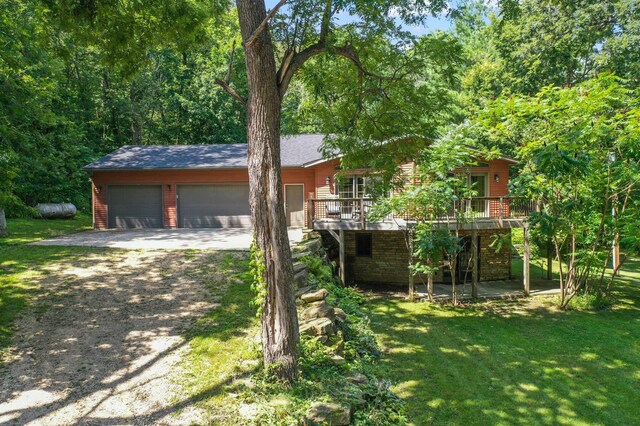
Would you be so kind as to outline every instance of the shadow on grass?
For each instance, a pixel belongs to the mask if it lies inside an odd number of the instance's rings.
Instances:
[[[248,310],[248,285],[238,279],[233,282],[224,282],[225,277],[242,277],[245,254],[165,252],[165,256],[143,256],[135,263],[131,263],[130,252],[117,250],[50,247],[16,247],[30,253],[4,252],[0,264],[4,271],[30,273],[43,287],[52,289],[42,294],[37,303],[26,310],[9,360],[0,376],[0,422],[19,424],[48,421],[53,414],[59,416],[73,413],[82,417],[69,417],[69,422],[111,424],[154,423],[189,406],[222,395],[235,385],[235,374],[217,374],[171,403],[144,405],[144,399],[136,397],[141,413],[113,410],[113,398],[109,403],[111,408],[105,411],[105,402],[112,397],[117,400],[124,391],[136,394],[158,378],[152,370],[189,343],[194,351],[204,348],[192,342],[207,341],[223,353],[232,349],[225,343],[237,339],[246,340],[246,330],[256,316]],[[213,298],[223,303],[193,325],[189,320],[204,307],[194,307],[203,297],[203,286],[209,286]],[[54,398],[10,404],[34,392]],[[159,337],[168,336],[164,350],[154,349]],[[186,333],[189,340],[174,344],[180,333]],[[14,296],[13,300],[29,298],[26,294]],[[184,268],[183,263],[190,260],[192,265]],[[31,336],[22,334],[31,329]],[[243,373],[252,371],[248,366]]]
[[[640,396],[637,391],[640,381],[640,326],[640,286],[637,276],[627,273],[617,285],[615,292],[618,302],[613,309],[602,311],[558,311],[549,299],[486,302],[458,308],[380,298],[369,300],[372,325],[385,350],[383,362],[401,397],[406,398],[411,419],[417,424],[551,424],[564,423],[633,424],[637,422],[637,408],[640,404]],[[629,271],[637,271],[638,261],[627,264]]]

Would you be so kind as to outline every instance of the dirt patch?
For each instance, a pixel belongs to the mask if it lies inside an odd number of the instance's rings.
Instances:
[[[4,366],[0,372],[0,424],[41,424],[45,425],[80,424],[198,424],[202,414],[193,405],[193,401],[182,399],[177,382],[181,375],[180,362],[188,348],[181,334],[191,321],[215,307],[203,282],[201,268],[203,264],[215,261],[217,254],[204,252],[192,253],[173,251],[107,251],[73,261],[63,261],[40,272],[40,282],[46,293],[16,323],[14,346],[5,353]]]

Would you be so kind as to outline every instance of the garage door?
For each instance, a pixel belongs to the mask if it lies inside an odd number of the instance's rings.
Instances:
[[[107,187],[108,207],[108,224],[109,228],[163,228],[163,208],[162,189],[161,185],[111,185]]]
[[[178,185],[178,214],[179,226],[185,228],[242,228],[251,226],[251,222],[249,202],[249,187],[245,184],[208,184],[206,185]]]

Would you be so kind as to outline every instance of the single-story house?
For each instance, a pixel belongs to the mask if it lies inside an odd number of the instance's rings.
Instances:
[[[152,228],[251,227],[246,144],[221,145],[125,146],[86,166],[92,185],[93,224],[96,229],[119,228]],[[294,227],[314,228],[328,237],[340,233],[343,255],[341,264],[344,278],[349,281],[407,282],[407,263],[408,253],[403,235],[396,221],[368,222],[365,215],[370,202],[367,198],[367,178],[363,172],[356,170],[337,182],[335,175],[340,169],[340,158],[323,158],[321,151],[323,135],[309,134],[283,137],[281,141],[281,163],[287,225]],[[490,236],[503,228],[519,227],[522,223],[521,209],[508,199],[509,168],[515,162],[506,157],[478,163],[469,172],[469,179],[477,185],[479,196],[470,207],[479,212],[478,219],[469,224],[464,232],[477,239],[482,279],[506,278],[510,270],[510,256],[505,253],[498,255],[489,251]],[[399,165],[409,174],[415,165],[410,163]]]

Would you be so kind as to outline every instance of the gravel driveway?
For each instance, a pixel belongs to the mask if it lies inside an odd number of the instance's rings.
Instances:
[[[45,292],[15,323],[14,345],[4,355],[4,366],[0,370],[0,424],[60,425],[77,424],[199,424],[200,413],[189,400],[183,398],[175,381],[181,374],[180,361],[188,349],[181,333],[193,319],[203,315],[215,306],[204,282],[212,279],[225,283],[225,277],[201,265],[217,263],[222,254],[213,252],[97,250],[79,259],[64,259],[45,269],[33,271]],[[246,256],[239,253],[225,256]]]
[[[86,231],[32,243],[34,245],[75,246],[102,247],[133,249],[196,249],[229,250],[249,250],[253,238],[251,229],[241,228],[219,228],[215,229],[155,229]],[[292,229],[288,231],[290,241],[297,244],[302,238],[302,229]]]

